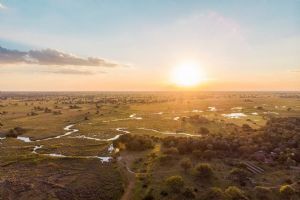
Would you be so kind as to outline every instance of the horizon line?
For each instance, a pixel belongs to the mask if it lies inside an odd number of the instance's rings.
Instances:
[[[70,93],[83,92],[89,93],[87,92],[120,92],[118,93],[127,92],[297,92],[295,93],[300,92],[300,90],[89,90],[91,91],[87,90],[0,90],[0,93],[3,93],[8,92],[6,93],[15,92],[30,92],[28,93],[40,92],[49,93],[54,92],[61,93],[66,92]]]

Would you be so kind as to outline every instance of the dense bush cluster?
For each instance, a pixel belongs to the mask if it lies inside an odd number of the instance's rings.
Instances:
[[[2,137],[14,137],[14,138],[25,133],[26,131],[27,130],[21,127],[16,127],[14,128],[13,128],[7,131],[1,132],[0,135]]]
[[[124,145],[126,149],[130,150],[135,151],[145,150],[153,148],[154,146],[153,138],[152,138],[148,136],[140,135],[136,135],[126,134],[121,136],[120,136],[118,140],[114,141],[114,145],[119,146],[120,146]]]
[[[222,158],[226,157],[235,158],[246,158],[268,163],[278,164],[295,165],[300,162],[300,134],[299,136],[300,128],[300,118],[291,117],[289,118],[275,118],[268,121],[265,127],[261,129],[255,130],[246,126],[241,127],[231,124],[227,124],[229,131],[218,134],[205,134],[200,138],[177,137],[171,136],[162,139],[162,143],[165,148],[176,148],[180,154],[191,154],[198,158],[208,159],[215,158]],[[207,132],[204,128],[200,132]]]

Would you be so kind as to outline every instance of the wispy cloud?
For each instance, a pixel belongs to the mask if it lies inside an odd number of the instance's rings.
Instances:
[[[40,65],[45,65],[68,66],[84,66],[105,67],[109,67],[107,68],[126,66],[121,64],[96,57],[90,57],[84,58],[71,54],[56,50],[52,49],[36,50],[24,51],[12,50],[4,48],[0,46],[0,64],[15,64],[20,63]]]
[[[98,72],[90,71],[86,70],[70,69],[56,69],[52,70],[46,70],[41,72],[55,74],[73,75],[92,75],[100,73],[106,73],[102,71]]]
[[[290,72],[295,73],[300,73],[300,70],[290,70]]]

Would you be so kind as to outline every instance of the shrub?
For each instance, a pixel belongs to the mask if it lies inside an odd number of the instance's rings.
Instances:
[[[19,135],[14,129],[11,129],[6,133],[6,137],[11,137],[15,138]]]
[[[210,164],[205,163],[202,163],[198,164],[195,168],[196,172],[196,176],[200,177],[198,178],[203,178],[208,179],[212,178],[214,173],[213,174],[213,170],[211,166],[210,165]]]
[[[201,199],[202,200],[223,200],[225,199],[225,195],[223,191],[220,188],[214,187],[212,188],[211,188],[206,192],[205,193]]]
[[[294,196],[296,192],[294,188],[292,186],[288,185],[285,185],[281,186],[279,190],[280,194],[280,197],[281,195],[282,199],[286,199],[287,200],[292,198],[292,196]]]
[[[215,157],[216,157],[216,155],[215,151],[210,150],[206,150],[202,153],[202,157],[205,159],[210,160]]]
[[[256,200],[272,200],[272,196],[271,198],[272,193],[271,189],[268,189],[270,188],[260,186],[256,186],[254,189],[256,198],[258,199]]]
[[[243,123],[242,128],[244,131],[249,131],[253,129],[247,124],[244,124]]]
[[[164,150],[165,155],[166,154],[173,155],[175,155],[179,153],[177,148],[175,147],[171,147]]]
[[[25,133],[26,131],[27,130],[21,127],[15,127],[14,130],[20,135]]]
[[[143,199],[144,200],[154,200],[154,196],[152,194],[152,190],[149,190]]]
[[[231,170],[229,177],[229,178],[235,182],[239,183],[241,185],[245,185],[246,180],[247,182],[247,176],[248,178],[249,174],[246,170],[237,168],[233,168],[235,169]]]
[[[168,192],[164,190],[163,189],[160,193],[160,195],[166,197],[164,196],[168,196]]]
[[[185,158],[181,160],[180,165],[184,170],[185,172],[192,167],[192,163],[190,159],[189,158]]]
[[[154,200],[154,198],[152,194],[148,194],[142,199],[145,200]]]
[[[211,132],[205,127],[201,127],[198,132],[199,133],[203,135],[207,135]]]
[[[188,188],[186,188],[183,193],[182,193],[185,198],[190,199],[194,199],[195,197],[195,195],[192,189]]]
[[[192,154],[194,154],[192,155],[199,159],[200,158],[202,157],[203,152],[200,150],[196,149],[197,150],[193,150]]]
[[[184,185],[184,182],[182,177],[180,176],[170,176],[172,177],[168,177],[165,181],[167,187],[173,192],[180,192],[180,191]]]
[[[169,155],[160,155],[162,156],[158,156],[160,157],[158,158],[161,165],[165,165],[171,162],[173,158]]]
[[[146,136],[142,136],[126,134],[125,135],[121,135],[118,140],[115,141],[114,144],[119,147],[119,145],[120,143],[125,144],[126,148],[129,150],[136,151],[140,151],[150,149],[154,147],[154,145],[153,141],[150,137]]]
[[[225,191],[225,194],[228,200],[248,200],[248,197],[245,196],[244,192],[240,189],[234,186],[232,186],[228,187]]]

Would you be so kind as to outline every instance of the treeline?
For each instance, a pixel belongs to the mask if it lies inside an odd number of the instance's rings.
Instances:
[[[215,158],[231,157],[232,158],[250,158],[265,162],[293,165],[293,163],[300,162],[300,118],[279,118],[275,119],[272,119],[267,123],[265,127],[260,130],[254,130],[248,127],[236,128],[237,130],[234,132],[215,134],[207,134],[200,138],[178,137],[171,136],[161,139],[162,143],[165,148],[173,148],[173,152],[177,151],[181,154],[192,154],[197,157],[206,159]]]
[[[122,149],[123,148],[133,151],[138,151],[150,149],[154,147],[154,140],[157,140],[157,138],[152,137],[145,135],[141,135],[143,136],[138,135],[124,134],[126,135],[122,135],[118,138],[119,139],[114,141],[114,146],[115,146]]]

